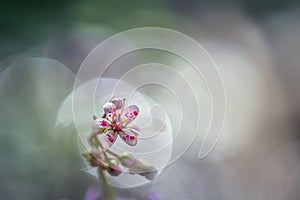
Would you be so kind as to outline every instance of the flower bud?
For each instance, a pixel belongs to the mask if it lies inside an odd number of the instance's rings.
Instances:
[[[118,160],[112,159],[111,158],[108,162],[108,168],[107,170],[109,174],[113,176],[117,176],[121,174],[122,172],[122,170],[117,161]]]
[[[144,173],[139,173],[140,175],[145,177],[147,179],[151,181],[152,180],[156,177],[157,173],[158,173],[156,169],[153,167],[152,171],[142,172]]]
[[[122,108],[124,99],[123,99],[119,97],[114,97],[109,101],[111,102],[115,105],[117,109],[121,109]]]
[[[152,166],[145,165],[145,164],[138,160],[137,160],[133,166],[129,168],[129,170],[131,174],[138,174],[145,177],[145,178],[149,180],[153,180],[156,177],[157,173],[158,173],[156,169]]]
[[[90,152],[94,157],[99,157],[101,153],[101,151],[100,150],[96,148],[92,148]]]
[[[133,166],[134,164],[135,166],[136,160],[133,155],[130,154],[125,152],[126,153],[121,153],[118,158],[119,158],[120,161],[123,166],[129,168]]]
[[[89,161],[93,160],[94,156],[88,151],[85,152],[81,154]]]
[[[95,155],[93,154],[97,152],[93,152],[87,151],[82,154],[85,157],[92,167],[98,166],[102,168],[106,168],[106,164],[102,161],[97,159]],[[94,151],[96,150],[91,150]]]

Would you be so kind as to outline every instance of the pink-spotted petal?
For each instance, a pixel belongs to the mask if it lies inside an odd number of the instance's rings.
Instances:
[[[105,138],[109,146],[111,146],[116,141],[117,137],[118,136],[116,132],[112,130],[107,130],[109,131],[105,132]]]
[[[106,114],[106,118],[110,121],[112,122],[116,119],[117,115],[117,113],[115,112],[110,112]]]
[[[124,142],[131,146],[135,146],[137,143],[137,138],[136,134],[131,131],[130,130],[125,128],[126,129],[121,129],[123,130],[119,131],[119,135]]]
[[[99,128],[106,129],[111,127],[111,122],[108,120],[104,118],[98,118],[95,120],[94,121],[93,127],[95,128]]]
[[[123,123],[123,126],[125,126],[131,122],[136,118],[139,113],[139,108],[135,105],[131,105],[127,107],[121,114],[121,119]]]
[[[117,114],[117,108],[112,102],[108,102],[104,104],[103,107],[105,113],[105,117],[110,121],[112,122],[112,120],[113,122]]]
[[[108,102],[103,105],[103,109],[106,114],[109,112],[112,112],[116,110],[117,109],[115,105],[111,102]]]

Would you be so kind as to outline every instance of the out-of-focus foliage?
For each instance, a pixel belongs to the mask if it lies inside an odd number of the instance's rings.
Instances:
[[[165,2],[156,0],[154,1],[139,0],[131,1],[127,0],[123,1],[112,0],[112,1],[101,0],[81,1],[77,0],[73,1],[68,0],[64,1],[57,0],[51,1],[40,1],[32,0],[28,1],[16,0],[12,0],[2,4],[0,8],[1,17],[0,22],[1,31],[0,34],[0,42],[1,46],[0,53],[0,59],[11,57],[18,53],[24,53],[26,51],[34,55],[40,55],[41,43],[51,40],[53,42],[62,42],[63,37],[67,37],[67,35],[78,22],[90,23],[94,23],[104,27],[108,27],[113,30],[118,31],[143,26],[161,26],[175,28],[177,23],[174,15]],[[33,47],[39,47],[37,50],[29,49]]]
[[[30,0],[26,1],[18,0],[8,0],[4,2],[1,2],[0,11],[1,15],[0,22],[0,27],[1,31],[0,36],[0,42],[1,46],[0,53],[0,58],[12,56],[16,53],[20,53],[37,44],[44,39],[50,37],[58,32],[61,32],[70,21],[71,10],[76,0],[74,1],[69,0],[63,1],[56,0],[50,1],[44,1]]]

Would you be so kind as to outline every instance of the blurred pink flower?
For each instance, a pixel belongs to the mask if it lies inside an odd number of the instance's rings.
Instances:
[[[100,193],[99,189],[95,186],[90,186],[87,190],[83,199],[84,200],[100,200]]]
[[[150,195],[149,195],[147,200],[162,200],[161,196],[157,193],[155,192],[151,192]]]

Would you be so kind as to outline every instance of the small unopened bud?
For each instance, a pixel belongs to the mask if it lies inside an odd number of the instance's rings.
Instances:
[[[99,157],[101,153],[99,149],[94,148],[92,149],[91,149],[90,153],[95,157]]]
[[[98,166],[104,168],[102,169],[106,168],[106,164],[102,161],[97,159],[95,155],[92,152],[88,151],[86,153],[85,151],[82,155],[85,157],[92,167]],[[94,151],[93,149],[92,151]]]
[[[88,161],[90,161],[94,159],[94,157],[89,151],[87,151],[81,154],[84,156]]]
[[[107,170],[109,174],[113,176],[117,176],[121,174],[122,172],[122,170],[118,162],[116,162],[118,161],[114,159],[110,159],[108,162],[108,166]]]
[[[145,177],[145,178],[149,180],[153,180],[156,176],[158,172],[157,171],[155,167],[146,165],[139,160],[136,160],[135,164],[131,167],[129,169],[130,173],[133,174],[138,174]]]
[[[119,97],[114,97],[109,101],[112,103],[116,106],[117,109],[121,109],[122,108],[124,99],[123,99]]]
[[[123,166],[129,168],[135,165],[136,161],[136,157],[135,159],[134,156],[128,153],[123,153],[121,154],[120,154],[118,158],[119,158],[120,161]]]
[[[150,171],[139,173],[140,175],[145,177],[145,178],[149,180],[153,180],[156,176],[158,172],[157,171],[154,167],[150,166],[149,169]]]

